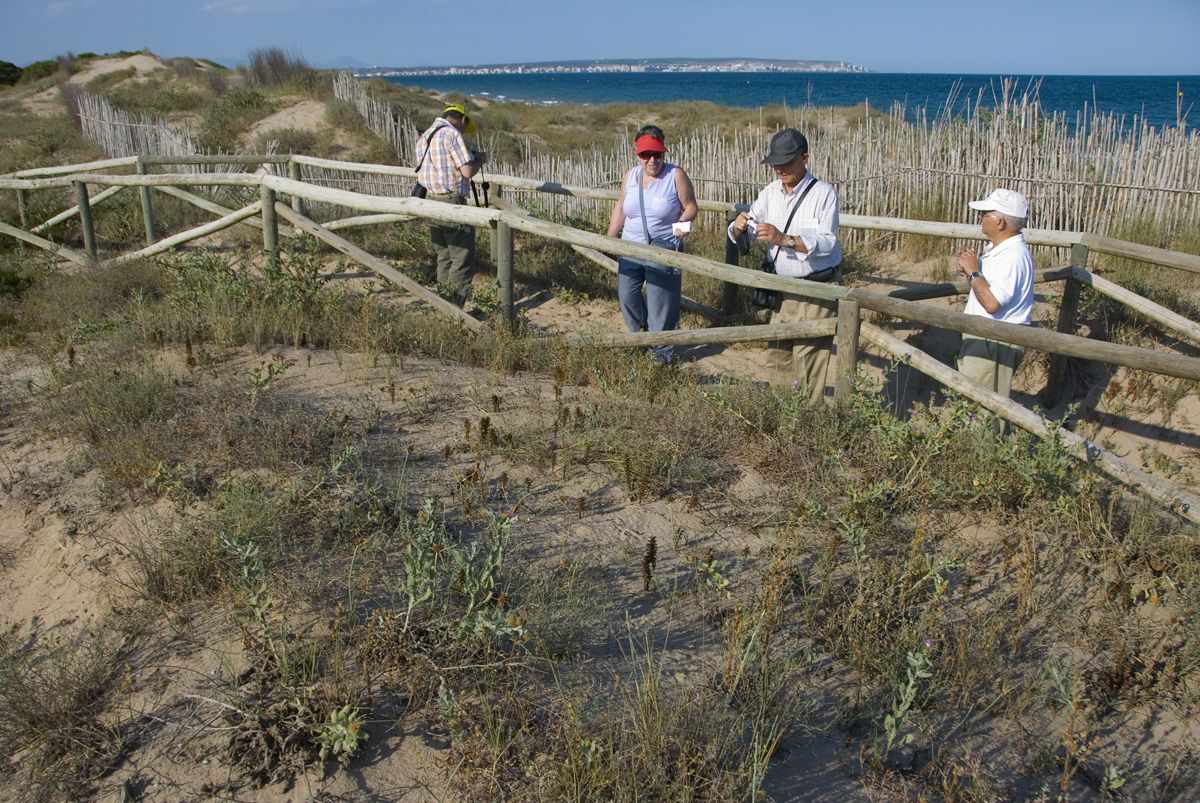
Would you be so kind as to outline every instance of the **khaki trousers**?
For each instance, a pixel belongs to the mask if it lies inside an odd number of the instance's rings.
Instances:
[[[431,223],[429,227],[431,242],[435,250],[437,261],[436,267],[438,284],[445,287],[458,296],[464,297],[468,294],[475,267],[475,227],[465,224]],[[433,200],[459,205],[466,204],[465,198],[455,193],[445,194],[430,193],[428,197]]]
[[[771,385],[782,388],[809,389],[816,398],[823,398],[833,336],[813,339],[768,341],[766,349],[766,361]],[[837,317],[837,305],[835,301],[817,300],[778,292],[778,305],[770,317],[770,323],[791,323]]]
[[[975,383],[1006,397],[1010,396],[1012,380],[1016,370],[1023,358],[1025,350],[1021,347],[964,334],[958,357],[958,370]]]

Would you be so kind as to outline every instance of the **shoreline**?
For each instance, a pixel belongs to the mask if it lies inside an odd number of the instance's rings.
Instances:
[[[479,98],[492,102],[554,107],[564,104],[599,106],[615,104],[654,105],[679,102],[707,102],[736,109],[787,108],[854,108],[865,103],[872,109],[888,113],[900,104],[910,121],[920,115],[928,119],[970,113],[975,109],[1036,103],[1044,115],[1060,115],[1072,126],[1098,118],[1113,118],[1123,129],[1149,125],[1160,129],[1189,123],[1194,98],[1200,98],[1200,76],[1017,76],[908,73],[802,73],[718,72],[660,73],[608,73],[382,76],[378,80],[411,89]]]

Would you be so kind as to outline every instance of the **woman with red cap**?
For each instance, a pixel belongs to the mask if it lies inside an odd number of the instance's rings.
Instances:
[[[692,221],[699,212],[692,183],[684,171],[676,165],[665,161],[664,134],[658,126],[646,125],[637,132],[635,147],[639,162],[627,171],[622,181],[621,192],[612,210],[607,235],[635,242],[682,250],[682,238],[690,228],[676,225]],[[678,328],[681,299],[681,273],[677,270],[666,266],[621,257],[618,263],[618,295],[622,315],[629,331],[668,331]],[[659,362],[668,363],[674,358],[672,346],[660,346],[651,352]]]

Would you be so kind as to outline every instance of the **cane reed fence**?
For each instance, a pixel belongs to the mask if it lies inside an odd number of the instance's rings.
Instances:
[[[896,105],[885,114],[799,106],[749,128],[701,123],[680,134],[669,132],[670,160],[686,167],[700,197],[733,204],[758,191],[768,177],[759,163],[764,142],[781,122],[807,132],[813,145],[809,170],[838,188],[842,212],[873,216],[952,220],[968,211],[967,202],[1001,185],[1020,191],[1033,201],[1032,226],[1118,236],[1125,225],[1139,224],[1168,243],[1200,230],[1200,133],[1188,126],[1181,110],[1178,126],[1152,126],[1145,120],[1085,108],[1073,115],[1047,112],[1038,100],[1039,83],[1006,79],[972,97],[962,97],[955,87],[938,107]],[[603,130],[613,131],[608,141],[598,132],[568,156],[549,153],[526,138],[508,158],[492,164],[497,173],[518,176],[557,176],[562,183],[587,187],[616,187],[630,161],[629,132],[614,118]],[[420,131],[361,81],[344,72],[334,77],[334,95],[353,104],[368,126],[407,164],[415,163],[414,146]],[[559,210],[568,216],[587,206],[567,202]],[[498,157],[498,150],[485,140],[479,146]],[[849,231],[846,244],[856,247],[857,231]]]
[[[117,108],[105,97],[77,89],[72,104],[84,138],[96,144],[110,157],[118,158],[142,155],[179,157],[221,155],[203,150],[187,121],[173,123],[165,118],[146,114],[135,115]],[[246,163],[235,160],[198,160],[179,164],[184,172],[237,173]],[[265,143],[264,155],[273,155],[278,145],[276,140]],[[238,151],[229,155],[242,157],[245,153]]]
[[[1087,270],[1091,252],[1127,258],[1200,274],[1200,257],[1080,232],[1026,229],[1028,243],[1071,250],[1071,263],[1036,271],[1036,282],[1066,282],[1055,331],[996,322],[921,303],[925,299],[967,294],[965,281],[909,287],[889,292],[825,285],[755,271],[693,255],[665,251],[540,219],[499,198],[495,208],[456,206],[407,196],[416,174],[411,168],[339,162],[300,155],[131,157],[17,172],[0,178],[0,189],[17,191],[23,227],[0,222],[0,231],[80,266],[101,266],[146,258],[237,224],[260,227],[265,252],[278,253],[281,238],[308,233],[475,332],[483,323],[336,233],[337,229],[417,219],[463,223],[492,229],[501,320],[513,320],[513,232],[564,242],[586,257],[612,269],[615,263],[607,254],[653,261],[723,282],[727,288],[758,287],[838,302],[837,319],[778,325],[742,325],[657,333],[572,334],[568,339],[615,346],[680,345],[834,336],[836,344],[835,400],[846,400],[852,389],[863,340],[885,355],[909,365],[1010,422],[1041,437],[1057,437],[1073,455],[1118,480],[1135,487],[1187,519],[1200,523],[1200,499],[1193,492],[1155,477],[1071,431],[1057,427],[1011,400],[973,385],[959,373],[861,317],[862,311],[1016,344],[1052,354],[1047,387],[1052,394],[1059,388],[1067,359],[1073,357],[1191,380],[1200,380],[1200,359],[1149,349],[1097,341],[1072,334],[1083,286],[1122,302],[1175,336],[1200,345],[1200,325]],[[93,223],[93,207],[128,186],[139,189],[148,245],[136,251],[102,258]],[[977,226],[847,214],[840,219],[843,228],[969,240],[981,237]],[[167,194],[218,215],[216,220],[161,239],[157,237],[150,189]],[[538,193],[571,200],[612,203],[617,191],[503,175],[489,176],[497,193]],[[27,192],[73,188],[76,205],[27,230],[24,211]],[[231,210],[185,189],[205,186],[255,188],[260,200]],[[80,219],[83,252],[45,239],[37,233],[69,217]],[[255,173],[149,172],[153,168],[230,164],[259,167]],[[701,200],[701,210],[728,216],[736,210],[727,200]],[[725,312],[705,307],[698,310],[719,323]],[[134,168],[135,174],[100,172]],[[93,196],[88,185],[106,188]]]

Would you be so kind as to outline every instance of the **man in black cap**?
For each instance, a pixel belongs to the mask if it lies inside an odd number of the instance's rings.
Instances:
[[[804,134],[789,128],[776,133],[762,162],[772,167],[778,177],[761,191],[748,214],[742,212],[729,226],[728,235],[743,254],[749,250],[752,237],[767,247],[766,260],[779,275],[800,278],[823,283],[840,283],[842,252],[838,237],[839,222],[838,195],[831,185],[807,173],[808,144]],[[778,387],[804,388],[818,396],[823,396],[833,337],[815,339],[771,341],[767,343],[767,363],[771,384]],[[837,303],[777,291],[770,319],[770,323],[787,323],[837,317]]]

